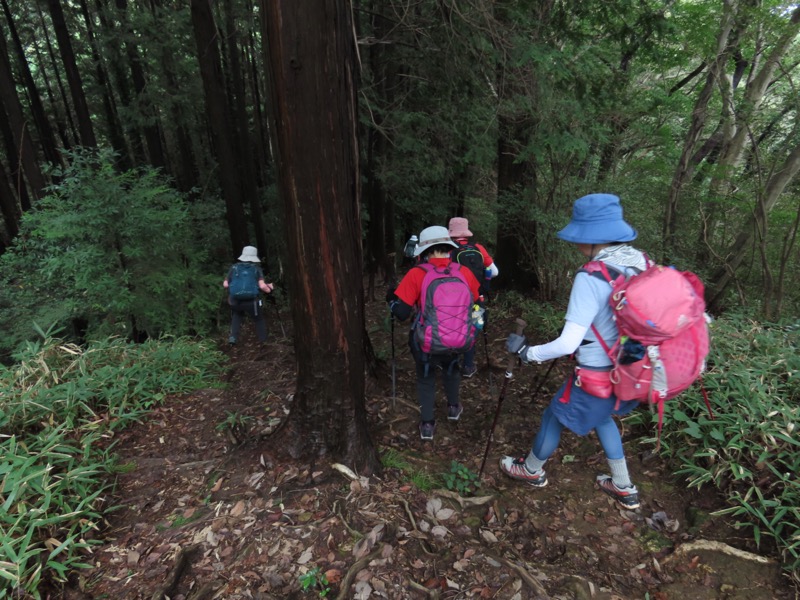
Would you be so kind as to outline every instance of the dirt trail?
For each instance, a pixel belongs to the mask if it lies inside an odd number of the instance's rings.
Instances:
[[[708,513],[719,506],[715,496],[687,491],[660,460],[644,465],[631,457],[631,473],[641,492],[643,506],[634,512],[622,511],[592,485],[605,462],[595,438],[564,435],[559,451],[548,464],[549,487],[535,490],[506,478],[496,469],[499,456],[526,451],[544,405],[562,375],[553,372],[538,398],[530,398],[543,371],[527,366],[516,370],[509,384],[481,487],[475,497],[462,497],[437,483],[456,461],[474,474],[478,472],[495,410],[503,370],[493,372],[491,387],[482,346],[478,354],[479,374],[462,383],[463,418],[454,425],[442,418],[433,443],[419,441],[412,364],[401,330],[396,331],[397,401],[392,408],[390,372],[368,385],[368,412],[373,439],[383,455],[392,452],[391,464],[404,463],[404,468],[390,467],[380,477],[352,479],[329,464],[310,466],[271,460],[269,433],[288,413],[294,382],[292,343],[273,322],[271,343],[259,348],[246,326],[240,345],[229,351],[228,388],[204,391],[169,402],[140,425],[118,435],[116,450],[134,469],[121,475],[104,545],[96,547],[88,569],[57,597],[72,599],[148,599],[407,598],[751,599],[794,598],[796,593],[774,562],[753,555],[749,538]],[[381,326],[383,305],[368,303],[369,327],[379,354],[389,357],[389,335]],[[489,339],[494,362],[502,365],[504,332],[513,330],[513,318],[495,327],[497,339]],[[629,456],[636,457],[637,449],[628,432],[624,438]],[[426,491],[417,486],[426,475],[438,485]]]

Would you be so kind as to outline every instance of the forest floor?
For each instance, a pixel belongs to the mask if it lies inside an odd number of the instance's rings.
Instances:
[[[624,511],[593,486],[596,474],[605,471],[605,459],[593,434],[582,439],[567,432],[547,467],[549,486],[537,490],[503,476],[497,462],[503,454],[525,454],[545,406],[569,366],[559,363],[534,397],[545,367],[520,366],[509,381],[480,487],[474,495],[461,496],[440,482],[456,460],[464,473],[478,474],[496,409],[504,372],[504,340],[514,321],[490,323],[487,354],[480,340],[477,376],[462,381],[461,398],[465,414],[454,424],[444,419],[444,397],[437,389],[438,429],[433,442],[419,440],[413,362],[406,345],[406,327],[396,329],[396,400],[392,399],[391,369],[387,363],[380,377],[368,379],[367,404],[371,435],[387,467],[380,476],[351,478],[329,464],[276,463],[270,457],[270,434],[290,410],[295,381],[292,333],[288,310],[281,318],[286,335],[274,318],[269,323],[271,339],[263,348],[255,342],[251,323],[246,323],[240,345],[230,348],[226,385],[170,400],[138,425],[117,435],[114,450],[131,470],[119,476],[102,545],[95,546],[87,568],[53,598],[174,600],[319,598],[640,599],[790,599],[798,595],[772,555],[758,556],[749,534],[710,514],[722,505],[714,493],[689,490],[661,458],[645,463],[638,458],[642,448],[630,431],[623,431],[632,477],[639,488],[642,504],[636,511]],[[379,356],[391,356],[383,302],[367,303],[368,328]]]

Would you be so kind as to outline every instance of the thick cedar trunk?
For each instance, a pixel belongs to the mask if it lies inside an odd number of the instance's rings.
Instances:
[[[10,67],[10,63],[4,38],[0,34],[0,101],[7,119],[5,139],[9,158],[12,163],[12,176],[21,168],[30,187],[30,192],[34,199],[40,198],[44,192],[45,180],[39,165],[39,159],[37,155],[29,133],[21,103],[16,93],[16,87]],[[20,189],[23,183],[17,176],[16,188]]]
[[[242,199],[237,179],[236,159],[230,134],[233,130],[224,91],[225,87],[221,69],[216,29],[211,10],[210,0],[191,0],[191,10],[193,26],[205,96],[206,117],[208,121],[215,153],[219,163],[220,177],[226,208],[226,214],[234,256],[239,254],[243,246],[247,245],[248,237]]]
[[[46,161],[54,165],[61,165],[61,157],[56,145],[54,132],[48,119],[38,90],[32,76],[28,62],[8,5],[7,0],[2,0],[2,5],[10,35],[13,42],[14,53],[16,57],[19,73],[23,80],[26,88],[34,121],[44,156]]]
[[[328,453],[330,460],[338,460],[367,475],[380,467],[377,454],[368,434],[365,404],[364,296],[363,292],[355,83],[356,62],[350,3],[344,0],[319,0],[311,5],[293,0],[261,0],[261,11],[269,65],[271,106],[280,191],[286,211],[288,269],[298,369],[297,389],[283,440],[293,452]]]
[[[77,119],[81,145],[88,147],[96,147],[97,144],[91,120],[91,116],[85,96],[82,81],[75,57],[60,0],[48,0],[51,18],[67,80],[73,105]]]

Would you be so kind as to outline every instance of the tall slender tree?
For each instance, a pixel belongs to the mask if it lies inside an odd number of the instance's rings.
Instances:
[[[80,71],[77,64],[73,47],[62,6],[60,0],[47,0],[53,27],[56,37],[76,116],[80,138],[81,145],[88,147],[96,147],[97,143],[91,116],[84,90]]]
[[[9,134],[6,135],[7,150],[13,161],[18,162],[30,187],[30,194],[35,199],[41,198],[45,185],[45,180],[41,169],[40,160],[30,134],[23,108],[18,96],[4,37],[0,34],[0,106],[4,107]],[[22,180],[18,179],[18,189],[22,184]]]
[[[15,25],[13,17],[7,0],[2,0],[2,6],[11,39],[13,43],[13,53],[16,57],[18,71],[24,82],[31,110],[45,158],[48,162],[54,165],[61,164],[61,157],[56,145],[54,133],[45,111],[39,92],[31,72],[30,66],[26,58],[24,49]]]
[[[226,98],[224,80],[221,69],[217,30],[211,8],[210,0],[191,0],[191,13],[199,62],[205,97],[206,114],[216,155],[220,168],[219,172],[226,208],[226,217],[228,222],[234,257],[249,240],[245,218],[240,184],[237,176],[236,155],[234,149],[234,141],[231,136],[233,130],[230,111]]]

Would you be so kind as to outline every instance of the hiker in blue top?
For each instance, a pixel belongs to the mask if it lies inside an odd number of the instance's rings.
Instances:
[[[619,429],[611,416],[627,414],[638,405],[638,400],[619,402],[611,392],[609,373],[612,363],[591,329],[592,324],[610,347],[619,337],[608,302],[612,288],[605,279],[580,271],[575,276],[566,313],[564,328],[558,338],[546,344],[530,346],[522,335],[510,334],[506,344],[508,351],[519,355],[524,363],[534,362],[539,363],[575,353],[580,377],[573,372],[557,392],[544,412],[540,429],[535,437],[530,453],[520,458],[505,456],[500,460],[500,469],[509,477],[523,481],[534,487],[545,487],[548,479],[542,467],[558,446],[561,433],[565,427],[581,436],[595,431],[606,455],[611,475],[599,475],[596,482],[599,488],[628,510],[640,507],[637,489],[630,480]],[[646,269],[647,257],[641,252],[626,243],[637,238],[637,231],[624,220],[619,198],[609,194],[589,194],[574,202],[572,221],[556,235],[561,239],[576,244],[578,250],[589,260],[602,261],[610,268],[624,274],[636,274]]]
[[[229,303],[232,315],[229,344],[233,345],[237,343],[242,320],[248,314],[255,322],[257,336],[260,342],[266,342],[267,334],[262,302],[259,297],[259,292],[271,293],[275,287],[272,283],[266,284],[260,265],[257,248],[252,246],[245,246],[237,262],[230,267],[228,274],[223,282],[223,286],[229,293]]]

